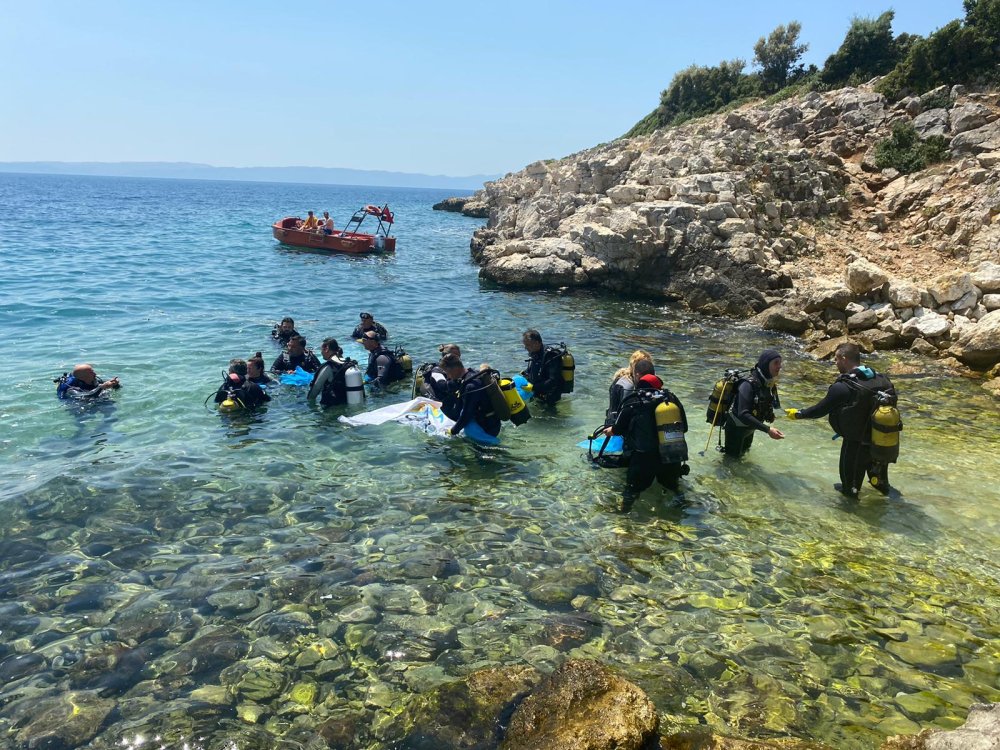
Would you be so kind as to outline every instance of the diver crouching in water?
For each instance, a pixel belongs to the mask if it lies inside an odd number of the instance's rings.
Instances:
[[[271,400],[270,396],[257,384],[247,379],[247,362],[241,359],[232,359],[230,363],[229,369],[224,381],[215,394],[215,403],[219,404],[221,409],[229,410],[234,409],[253,409]]]
[[[120,380],[116,376],[106,380],[98,377],[92,365],[83,362],[74,367],[71,374],[64,374],[55,380],[57,387],[57,396],[61,399],[71,399],[92,400],[107,395],[108,390],[121,388]]]
[[[684,435],[688,429],[686,414],[680,400],[671,392],[663,387],[663,381],[655,374],[652,362],[647,359],[640,359],[634,363],[635,388],[623,401],[614,422],[605,432],[624,438],[624,453],[627,458],[626,488],[619,508],[623,513],[630,510],[641,492],[651,486],[655,479],[664,487],[676,493],[680,490],[679,479],[689,472],[687,444]]]
[[[742,378],[738,381],[731,409],[726,415],[724,428],[725,442],[722,450],[727,456],[740,457],[750,450],[756,431],[765,432],[772,440],[784,439],[784,433],[769,424],[775,420],[774,409],[780,407],[776,383],[782,364],[782,358],[778,350],[768,349],[763,352],[748,377]]]
[[[495,437],[499,435],[501,422],[486,391],[492,380],[487,382],[487,378],[493,379],[493,372],[489,370],[478,371],[466,368],[459,357],[454,354],[446,354],[441,361],[441,367],[451,382],[456,396],[447,406],[442,408],[446,415],[455,420],[455,424],[450,431],[452,435],[457,435],[474,421],[488,436]]]

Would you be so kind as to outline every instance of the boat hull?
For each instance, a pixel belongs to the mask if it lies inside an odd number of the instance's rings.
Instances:
[[[355,254],[386,253],[395,252],[396,238],[379,236],[363,233],[343,233],[336,231],[330,235],[293,229],[296,219],[289,217],[272,224],[272,235],[281,243],[288,245],[338,253]]]

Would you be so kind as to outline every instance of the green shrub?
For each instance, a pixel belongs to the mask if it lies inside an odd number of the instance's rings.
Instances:
[[[900,40],[894,39],[892,32],[893,11],[889,10],[874,18],[854,17],[842,43],[837,51],[826,60],[821,75],[823,82],[831,86],[858,85],[892,70],[904,56],[911,37],[903,35]]]
[[[875,147],[874,162],[880,169],[893,168],[904,174],[919,171],[931,164],[945,160],[948,156],[947,141],[941,136],[930,136],[922,141],[911,122],[898,122],[893,127],[891,136],[878,142]]]

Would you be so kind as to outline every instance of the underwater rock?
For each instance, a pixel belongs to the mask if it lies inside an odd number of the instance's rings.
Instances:
[[[934,731],[926,729],[915,735],[891,737],[881,746],[881,750],[995,750],[1000,747],[1000,704],[976,704],[971,707],[966,723],[957,729],[944,731]]]
[[[214,608],[223,612],[237,613],[252,610],[258,605],[258,597],[254,592],[246,590],[238,590],[236,591],[223,591],[210,595],[207,599],[208,604]]]
[[[886,650],[905,662],[914,666],[927,667],[935,667],[948,664],[954,664],[957,659],[957,647],[951,643],[943,643],[935,639],[917,636],[901,642],[891,641],[886,645]]]
[[[168,658],[164,674],[184,675],[201,673],[222,668],[244,657],[249,652],[249,645],[243,634],[231,626],[223,626],[213,629],[209,629],[187,643],[175,654]]]
[[[288,680],[281,667],[265,658],[259,658],[246,662],[247,671],[243,675],[235,684],[236,691],[243,697],[252,701],[265,701],[278,695],[284,691]]]
[[[653,704],[641,689],[620,677],[603,665],[595,661],[569,660],[553,672],[515,709],[501,747],[505,750],[531,750],[544,747],[548,750],[637,750],[643,747],[654,737],[658,727],[658,715]]]
[[[659,750],[831,750],[828,746],[813,742],[789,738],[784,738],[773,740],[742,740],[713,734],[704,730],[683,731],[660,739]]]
[[[103,699],[92,693],[84,692],[68,692],[55,697],[43,698],[33,703],[30,722],[18,731],[18,741],[31,750],[43,748],[54,750],[81,746],[95,736],[115,706],[113,701]]]
[[[532,667],[518,666],[477,671],[458,681],[450,682],[412,700],[397,720],[394,734],[402,738],[398,744],[402,747],[451,748],[458,750],[489,750],[496,747],[501,725],[515,703],[540,681],[542,675]]]

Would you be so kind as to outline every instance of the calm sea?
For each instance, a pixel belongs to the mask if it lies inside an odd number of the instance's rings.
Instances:
[[[633,300],[584,293],[503,291],[480,283],[467,246],[478,221],[430,210],[445,191],[2,174],[0,178],[0,323],[9,361],[0,411],[0,746],[40,741],[58,725],[63,746],[136,747],[151,736],[169,748],[303,746],[333,721],[355,721],[357,747],[388,747],[400,737],[391,720],[413,695],[486,666],[530,663],[546,671],[569,656],[602,660],[648,690],[667,730],[702,724],[733,735],[812,737],[842,748],[873,748],[888,734],[957,725],[973,702],[1000,699],[1000,509],[997,405],[972,381],[933,374],[897,378],[905,424],[902,456],[891,477],[903,496],[888,501],[873,493],[850,505],[833,492],[838,450],[825,423],[781,423],[786,441],[760,439],[744,462],[724,463],[706,443],[703,407],[712,383],[727,366],[751,364],[763,347],[778,346],[786,355],[782,389],[785,406],[814,403],[833,377],[832,366],[805,358],[795,341]],[[402,425],[348,429],[293,387],[279,388],[268,408],[252,416],[223,417],[205,406],[231,356],[278,355],[268,335],[274,322],[289,314],[313,347],[329,335],[346,342],[361,310],[371,310],[418,362],[430,359],[441,342],[459,342],[468,364],[489,363],[510,375],[524,366],[519,333],[530,326],[571,347],[578,360],[576,392],[520,428],[505,427],[500,448],[481,450],[462,439],[441,440]],[[574,444],[603,419],[610,374],[639,346],[654,352],[660,374],[689,407],[692,468],[682,500],[651,489],[627,517],[614,513],[623,475],[591,468]],[[271,239],[270,223],[281,216],[329,210],[340,226],[362,204],[387,202],[395,210],[398,251],[394,257],[333,257],[283,246]],[[83,411],[56,400],[52,379],[82,360],[124,383],[110,404]],[[408,398],[409,387],[367,404],[369,409]]]

